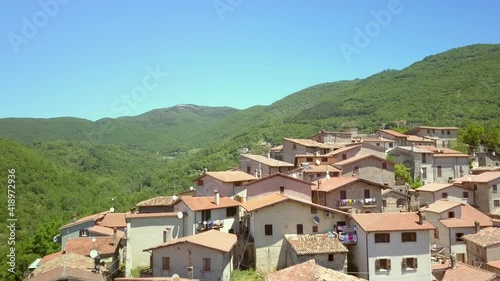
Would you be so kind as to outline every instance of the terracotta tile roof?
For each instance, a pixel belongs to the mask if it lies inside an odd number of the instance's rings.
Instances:
[[[435,202],[430,204],[429,203],[429,207],[423,207],[420,209],[421,211],[437,213],[440,214],[448,210],[456,207],[462,205],[462,203],[460,202],[454,202],[446,200],[439,200]]]
[[[283,145],[278,145],[278,146],[271,148],[270,151],[278,151],[283,150]]]
[[[45,256],[40,260],[40,264],[42,264],[52,260],[59,257],[63,255],[62,251],[58,252],[56,252]]]
[[[456,268],[448,268],[445,273],[442,281],[468,281],[472,280],[477,281],[489,281],[498,280],[496,274],[464,263],[458,262]]]
[[[311,260],[268,274],[265,279],[267,281],[290,281],[294,280],[309,281],[355,281],[366,280],[354,276],[345,274],[341,272],[335,271],[316,264],[314,259]]]
[[[415,190],[418,192],[423,192],[421,191],[428,192],[434,192],[439,191],[446,188],[450,187],[454,185],[453,183],[430,183],[425,185],[424,185]],[[456,186],[459,187],[461,186]],[[462,186],[461,188],[463,188]]]
[[[424,126],[418,126],[415,128],[411,130],[420,129],[427,129],[444,130],[457,130],[460,128],[456,127],[440,127]]]
[[[98,225],[97,225],[87,229],[92,233],[96,233],[102,235],[109,236],[113,236],[114,234],[113,229],[111,228]],[[117,231],[117,237],[121,238],[124,237],[125,233],[124,231],[118,230]]]
[[[71,238],[67,240],[64,251],[67,253],[74,253],[87,256],[91,253],[89,252],[94,249],[98,251],[101,257],[111,256],[115,253],[119,245],[120,239],[121,238],[117,238],[117,243],[116,247],[113,247],[113,237],[86,237],[82,238]],[[93,238],[97,241],[92,242]]]
[[[493,245],[500,244],[500,228],[496,227],[488,227],[482,229],[478,232],[474,234],[463,235],[462,239],[472,242],[484,248],[484,247],[488,247]]]
[[[351,145],[337,149],[329,153],[325,154],[326,155],[330,156],[331,155],[336,155],[349,151],[353,149],[360,148],[361,146],[361,144],[356,144],[358,145]]]
[[[406,138],[407,136],[407,135],[397,132],[393,130],[385,129],[380,129],[379,131],[383,132],[387,134],[394,135],[392,136]]]
[[[493,226],[493,223],[490,217],[489,217],[473,207],[467,204],[465,205],[461,205],[461,218],[444,219],[439,221],[448,228],[467,227],[475,227],[475,221],[479,222],[481,227],[489,227]]]
[[[469,158],[470,156],[466,154],[460,153],[452,153],[442,154],[436,153],[438,154],[434,154],[433,157],[437,158],[454,157],[458,157]]]
[[[268,166],[273,167],[293,167],[294,165],[290,163],[266,157],[261,155],[245,154],[241,154],[241,156],[261,163]]]
[[[144,251],[150,251],[156,249],[170,246],[175,245],[181,243],[189,243],[216,250],[224,252],[230,252],[233,247],[237,241],[237,236],[233,234],[220,231],[216,230],[210,230],[198,234],[184,237],[172,240],[162,244],[143,250]]]
[[[308,181],[303,180],[298,178],[295,178],[286,174],[282,173],[277,173],[263,177],[251,182],[244,184],[244,185],[249,187],[257,183],[276,177],[280,177],[299,182],[309,185],[312,185],[312,183]]]
[[[489,172],[484,172],[478,175],[470,175],[455,179],[454,182],[457,183],[469,182],[469,178],[471,182],[482,183],[487,183],[500,178],[500,171],[491,171]]]
[[[340,148],[345,146],[342,144],[330,144],[318,142],[314,140],[308,139],[300,139],[284,138],[284,140],[301,145],[307,147],[326,148]]]
[[[181,197],[181,201],[185,203],[192,211],[198,211],[216,209],[231,207],[236,207],[242,204],[228,197],[220,197],[219,204],[220,205],[216,205],[215,196],[201,196],[199,197]]]
[[[387,188],[381,191],[381,193],[382,197],[386,196],[391,193],[396,193],[396,194],[410,198],[411,196],[407,194],[403,193],[396,189],[388,188]]]
[[[500,260],[498,260],[496,261],[488,262],[487,265],[488,265],[495,268],[500,269]]]
[[[415,153],[421,153],[432,154],[432,151],[422,148],[415,146],[414,147],[410,146],[399,146],[395,149],[402,150],[403,150]]]
[[[312,164],[304,168],[303,171],[305,173],[326,173],[327,171],[330,172],[339,172],[341,171],[337,168],[331,165],[326,164],[314,165],[316,164]]]
[[[371,137],[367,138],[362,138],[362,141],[365,142],[390,142],[394,143],[397,141],[390,139],[389,139],[382,137]]]
[[[74,253],[67,253],[59,256],[43,263],[39,267],[33,271],[33,277],[28,280],[59,280],[60,277],[64,277],[64,273],[68,276],[79,276],[87,278],[85,279],[77,279],[80,280],[103,280],[102,275],[97,274],[90,272],[94,267],[94,261],[92,258],[82,255]],[[101,279],[91,279],[95,276],[100,276]],[[76,270],[71,274],[70,269]],[[88,272],[94,275],[87,275]],[[75,272],[78,275],[74,275]]]
[[[160,196],[152,198],[140,202],[135,206],[138,207],[144,207],[163,206],[172,206],[179,200],[175,201],[173,200],[173,196]]]
[[[309,201],[302,200],[295,198],[289,197],[285,195],[277,193],[273,193],[263,196],[259,197],[255,199],[245,202],[242,206],[246,211],[251,212],[276,204],[287,201],[291,201],[300,203],[308,205],[324,211],[332,212],[348,216],[349,214],[345,212],[335,209],[316,204]]]
[[[420,142],[431,143],[435,143],[435,140],[433,140],[428,138],[411,135],[408,135],[407,137],[407,141],[414,142]]]
[[[126,227],[126,220],[125,218],[126,214],[124,213],[114,213],[108,212],[104,217],[98,224],[98,225],[111,228],[115,227],[122,228]]]
[[[173,281],[172,277],[144,277],[136,278],[133,277],[129,278],[116,278],[113,280],[118,281]],[[198,279],[191,279],[185,278],[181,278],[176,280],[183,281],[201,281]]]
[[[108,211],[105,211],[105,212],[94,214],[81,218],[75,221],[65,225],[59,228],[59,230],[65,229],[70,227],[76,225],[87,222],[92,221],[96,222],[100,220],[104,217],[104,215],[108,213]]]
[[[144,218],[163,217],[173,217],[177,216],[177,213],[175,212],[168,212],[166,213],[127,213],[126,215],[126,219],[137,219]]]
[[[89,270],[84,270],[72,268],[61,267],[59,267],[32,277],[27,280],[32,281],[59,281],[57,280],[64,281],[68,280],[89,281],[104,281],[106,280],[102,274],[94,273]]]
[[[381,213],[359,214],[353,214],[352,217],[362,229],[366,232],[384,232],[397,231],[416,230],[414,231],[423,230],[431,230],[436,228],[428,222],[426,222],[420,226],[419,222],[419,218],[417,214],[410,212],[404,213]]]
[[[348,249],[336,238],[331,238],[328,234],[316,234],[294,235],[285,235],[285,238],[291,246],[297,255],[311,255],[318,254],[341,253],[347,253]]]
[[[329,192],[340,187],[356,182],[360,178],[352,177],[331,177],[329,180],[325,179],[321,180],[320,187],[318,190],[318,181],[314,182],[314,186],[311,187],[311,190]]]
[[[381,161],[389,163],[393,163],[393,162],[381,157],[371,154],[367,154],[363,155],[357,155],[353,157],[338,162],[333,164],[335,166],[341,166],[346,165],[357,162],[363,160],[367,158],[375,158]]]
[[[242,171],[216,171],[214,172],[207,172],[204,174],[198,177],[197,179],[199,179],[205,176],[209,176],[214,178],[222,182],[226,182],[228,183],[232,182],[247,181],[251,181],[257,179],[254,176],[249,174]]]

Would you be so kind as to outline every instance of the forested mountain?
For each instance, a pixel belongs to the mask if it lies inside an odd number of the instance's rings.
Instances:
[[[22,279],[23,271],[35,258],[58,249],[52,238],[58,231],[59,226],[69,221],[74,211],[80,216],[109,209],[113,205],[119,211],[126,211],[139,201],[159,194],[170,195],[189,188],[192,180],[205,169],[219,170],[237,166],[238,148],[249,147],[255,153],[263,152],[271,145],[279,144],[283,137],[307,137],[322,129],[335,130],[357,127],[363,132],[372,132],[397,120],[404,120],[409,124],[458,126],[462,127],[471,122],[487,122],[500,128],[500,45],[473,45],[430,56],[402,70],[385,70],[368,78],[319,84],[292,94],[268,106],[256,106],[243,110],[226,107],[209,107],[193,105],[181,105],[151,111],[138,116],[100,119],[94,122],[70,117],[48,119],[16,118],[0,119],[0,175],[5,183],[8,169],[16,169],[16,211],[18,218],[18,280]],[[0,280],[8,280],[5,260],[7,256],[1,255]],[[0,238],[5,241],[7,233],[5,227],[0,229]],[[6,220],[7,212],[0,212],[0,219]],[[5,242],[0,251],[5,254]]]

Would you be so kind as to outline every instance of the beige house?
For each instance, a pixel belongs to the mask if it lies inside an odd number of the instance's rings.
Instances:
[[[143,249],[166,242],[175,238],[186,236],[186,230],[189,217],[183,215],[179,219],[179,214],[174,212],[168,213],[128,213],[126,217],[127,222],[125,259],[125,276],[131,276],[131,270],[140,267],[146,267],[150,265],[150,254],[143,252]]]
[[[430,232],[436,228],[429,223],[425,221],[423,217],[411,212],[404,213],[353,214],[353,224],[357,229],[358,242],[351,248],[354,258],[354,262],[358,269],[359,277],[371,280],[403,280],[412,281],[431,280]]]
[[[454,183],[460,184],[474,191],[475,204],[481,212],[495,216],[500,216],[500,194],[499,190],[500,182],[500,171],[492,171],[490,172],[485,172],[478,175],[470,175],[459,178],[454,181]]]
[[[388,188],[381,191],[382,203],[382,212],[386,213],[397,212],[405,212],[410,210],[411,195],[406,194],[401,192],[395,189]]]
[[[191,279],[194,278],[201,280],[214,281],[229,281],[233,267],[233,248],[237,241],[236,235],[214,230],[209,231],[198,234],[172,240],[156,246],[145,249],[144,251],[151,252],[152,260],[152,269],[153,277],[170,277],[174,274]]]
[[[483,268],[485,268],[488,263],[494,262],[500,260],[500,228],[496,227],[489,227],[480,230],[478,233],[466,235],[462,237],[466,244],[467,250],[467,259],[469,264]]]
[[[397,146],[397,142],[395,140],[386,138],[380,136],[378,137],[369,137],[361,138],[360,140],[362,143],[369,144],[379,147],[384,148],[385,151],[395,148]]]
[[[290,163],[294,163],[295,157],[297,155],[304,155],[308,154],[313,155],[323,155],[333,151],[344,146],[343,144],[336,144],[322,143],[314,140],[308,139],[301,139],[283,138],[283,161]]]
[[[331,208],[336,208],[347,212],[351,210],[351,209],[358,213],[375,212],[382,213],[382,201],[381,192],[386,186],[355,177],[333,177],[329,179],[325,179],[315,182],[311,189],[312,198],[312,202]]]
[[[214,191],[218,191],[221,197],[232,197],[236,195],[246,197],[246,190],[242,188],[242,185],[258,178],[246,173],[242,171],[218,171],[216,172],[207,172],[195,179],[195,186],[196,191],[195,196],[214,196]]]
[[[435,202],[439,200],[448,200],[448,198],[453,198],[468,204],[473,205],[475,204],[474,197],[474,192],[464,186],[452,183],[430,183],[416,189],[417,194],[420,202],[420,207],[427,203],[431,203]]]
[[[441,281],[481,281],[500,281],[500,279],[495,273],[487,271],[465,263],[454,261],[456,262],[447,262],[444,264],[433,264],[432,271],[435,278],[434,280]]]
[[[270,194],[246,202],[242,206],[246,211],[245,221],[244,224],[248,226],[248,232],[253,242],[249,246],[255,254],[254,258],[255,268],[260,271],[269,272],[275,271],[283,268],[287,266],[286,257],[286,244],[284,240],[286,234],[313,234],[326,233],[333,230],[333,226],[339,224],[346,225],[349,216],[348,213],[309,202],[311,201],[301,200],[281,194]]]
[[[326,233],[320,234],[311,234],[295,235],[297,234],[284,235],[287,243],[286,252],[287,253],[286,266],[291,266],[305,262],[312,259],[319,265],[337,271],[347,273],[347,256],[348,250],[337,237],[335,237]]]
[[[341,176],[350,177],[356,177],[385,185],[391,187],[395,187],[394,163],[381,157],[374,155],[359,155],[336,163],[333,165],[341,171]]]
[[[240,203],[228,197],[220,197],[217,193],[215,196],[193,197],[181,197],[181,201],[175,205],[175,211],[186,214],[185,223],[185,235],[192,235],[212,229],[220,230],[221,232],[236,233],[240,232],[239,222],[240,212]]]
[[[357,132],[341,132],[327,131],[323,129],[322,131],[321,131],[317,134],[310,137],[309,138],[309,139],[314,140],[321,143],[330,144],[336,144],[340,143],[345,144],[351,143],[352,138],[356,135],[357,135]]]
[[[410,130],[405,133],[406,135],[410,135],[422,137],[427,137],[432,138],[436,140],[436,145],[439,147],[449,147],[452,141],[456,141],[458,137],[458,129],[460,128],[454,127],[437,127],[423,126],[419,126]]]
[[[397,132],[393,130],[385,129],[379,129],[375,134],[376,137],[382,137],[388,139],[394,140],[395,142],[395,146],[406,146],[407,144],[407,138],[408,136],[402,133]]]
[[[466,262],[467,251],[465,242],[461,239],[465,235],[477,232],[481,228],[493,226],[491,219],[487,216],[471,206],[460,202],[454,202],[441,200],[420,209],[426,216],[427,221],[436,227],[430,241],[436,249],[443,248],[442,255],[448,256],[452,253],[456,253],[456,259],[461,262]]]
[[[245,172],[251,175],[253,175],[257,178],[261,178],[267,175],[271,175],[277,173],[283,173],[293,169],[294,165],[290,163],[270,158],[265,156],[248,154],[241,154],[239,162],[240,162],[240,170]]]
[[[310,201],[311,197],[311,189],[312,183],[304,180],[283,174],[277,173],[251,182],[245,185],[247,192],[247,197],[244,201],[255,199],[259,197],[280,192],[282,188],[284,192],[288,196],[293,197],[304,200]]]

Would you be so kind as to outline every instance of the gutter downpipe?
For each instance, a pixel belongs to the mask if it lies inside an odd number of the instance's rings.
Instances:
[[[367,279],[369,280],[370,275],[369,266],[369,255],[367,237],[369,233],[370,232],[366,232],[365,235],[365,244],[367,256],[367,276],[368,274]]]

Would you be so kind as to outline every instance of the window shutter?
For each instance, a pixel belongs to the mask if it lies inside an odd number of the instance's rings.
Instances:
[[[391,259],[387,259],[387,270],[391,270]]]
[[[402,269],[405,270],[407,269],[407,260],[408,259],[404,258],[402,260]]]
[[[375,269],[376,271],[380,271],[380,262],[377,258],[377,260],[375,260]]]
[[[416,270],[418,267],[418,259],[416,258],[414,258],[414,266]]]

